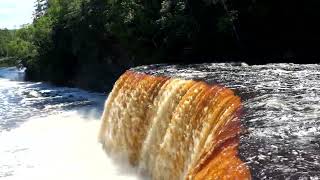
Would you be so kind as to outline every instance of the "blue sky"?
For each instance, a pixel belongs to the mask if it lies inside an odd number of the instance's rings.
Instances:
[[[35,0],[0,0],[0,28],[9,28],[7,29],[19,28],[21,25],[32,22],[32,16],[34,8],[34,4]]]

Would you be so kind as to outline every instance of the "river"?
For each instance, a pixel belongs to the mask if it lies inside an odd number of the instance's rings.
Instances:
[[[0,179],[11,180],[34,179],[32,180],[67,179],[87,180],[112,179],[118,180],[131,179],[138,179],[134,172],[130,167],[122,168],[106,156],[97,140],[98,131],[100,127],[100,119],[106,95],[97,93],[89,92],[74,88],[58,87],[45,83],[23,82],[24,72],[15,68],[0,68]]]
[[[320,179],[320,65],[316,64],[307,64],[303,65],[293,64],[277,64],[257,65],[249,66],[244,63],[214,63],[212,64],[178,65],[169,66],[165,65],[142,66],[133,69],[133,70],[155,75],[161,75],[181,78],[202,80],[212,84],[222,84],[232,89],[241,97],[243,104],[243,115],[241,119],[242,123],[248,132],[242,136],[240,140],[240,148],[239,153],[242,160],[246,162],[250,169],[254,179],[311,179],[316,180]]]
[[[188,79],[198,79],[213,83],[223,84],[236,91],[243,101],[244,112],[241,121],[248,132],[241,137],[240,144],[240,157],[249,166],[254,179],[312,179],[316,180],[320,178],[320,65],[273,64],[256,66],[249,66],[245,64],[223,64],[208,64],[185,66],[171,66],[159,65],[138,67],[132,70],[145,72],[149,74],[163,75]],[[106,95],[93,93],[73,88],[58,87],[45,83],[39,83],[23,82],[23,72],[13,68],[1,68],[0,73],[0,178],[9,179],[98,179],[139,179],[135,174],[135,170],[126,166],[121,168],[106,156],[101,147],[97,142],[97,135],[100,124],[99,120]]]

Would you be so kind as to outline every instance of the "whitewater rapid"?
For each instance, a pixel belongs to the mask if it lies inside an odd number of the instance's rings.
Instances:
[[[74,88],[56,87],[46,83],[35,83],[22,81],[24,75],[23,70],[19,70],[15,68],[0,68],[0,179],[9,180],[20,180],[24,179],[41,180],[53,180],[57,179],[66,180],[72,179],[77,180],[103,180],[107,179],[120,180],[134,180],[141,179],[134,170],[124,162],[120,165],[109,158],[104,152],[97,140],[100,123],[100,117],[103,109],[103,105],[106,98],[106,94],[93,93]]]
[[[214,84],[222,84],[235,91],[237,95],[241,97],[244,109],[241,121],[247,131],[240,139],[240,146],[239,153],[241,160],[247,164],[250,169],[253,179],[320,179],[320,65],[314,64],[305,65],[285,64],[273,64],[254,66],[249,66],[245,64],[233,64],[223,63],[219,64],[204,64],[184,66],[176,65],[171,66],[163,65],[141,66],[131,70],[149,74],[187,79],[201,80]],[[37,83],[23,82],[23,73],[14,68],[0,69],[0,179],[77,179],[81,180],[90,179],[142,179],[135,175],[137,171],[127,166],[117,166],[103,151],[97,140],[101,116],[106,95],[87,92],[80,89],[57,87],[44,83]]]
[[[179,65],[162,65],[142,66],[131,69],[132,71],[141,72],[153,75],[187,79],[202,80],[211,84],[222,84],[235,91],[238,96],[240,96],[243,103],[243,114],[241,120],[242,123],[247,130],[247,133],[241,136],[239,154],[242,160],[249,166],[253,179],[309,179],[316,180],[320,179],[320,64],[276,64],[256,65],[250,66],[244,63],[209,63],[207,64]]]

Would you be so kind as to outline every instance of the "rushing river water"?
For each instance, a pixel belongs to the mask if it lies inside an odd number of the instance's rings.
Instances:
[[[14,68],[0,68],[0,179],[11,180],[19,180],[28,179],[37,180],[50,179],[54,180],[59,179],[92,180],[113,179],[117,180],[126,179],[139,179],[132,173],[135,171],[128,167],[122,168],[115,166],[113,161],[108,158],[103,151],[97,140],[98,131],[100,127],[100,118],[103,108],[104,101],[106,97],[104,94],[92,93],[74,88],[70,88],[56,87],[46,83],[40,83],[22,82],[24,73]]]
[[[260,66],[255,66],[224,64],[206,64],[202,65],[182,66],[167,66],[161,65],[136,67],[134,70],[153,74],[192,79],[204,80],[210,83],[223,84],[235,90],[242,99],[244,107],[243,116],[241,120],[248,132],[241,137],[240,150],[241,159],[248,164],[254,179],[320,179],[320,65],[273,64]],[[100,124],[99,120],[105,98],[103,94],[90,93],[79,89],[55,87],[45,83],[38,83],[22,82],[23,74],[14,68],[0,69],[0,178],[9,179],[125,179],[138,179],[138,177],[131,174],[135,171],[129,168],[117,168],[101,149],[96,140]]]
[[[249,132],[240,138],[240,155],[242,160],[248,164],[254,179],[312,179],[316,180],[320,179],[320,65],[269,64],[268,65],[248,66],[245,64],[221,64],[207,64],[184,66],[165,66],[161,65],[136,67],[134,70],[152,74],[191,79],[203,80],[210,83],[216,83],[225,85],[235,90],[242,99],[244,108],[242,122]]]

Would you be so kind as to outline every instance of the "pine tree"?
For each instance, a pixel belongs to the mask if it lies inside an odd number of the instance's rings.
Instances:
[[[34,18],[34,21],[36,21],[45,14],[46,11],[48,7],[48,0],[36,0],[35,4],[34,8],[35,6],[35,10],[33,14]]]

